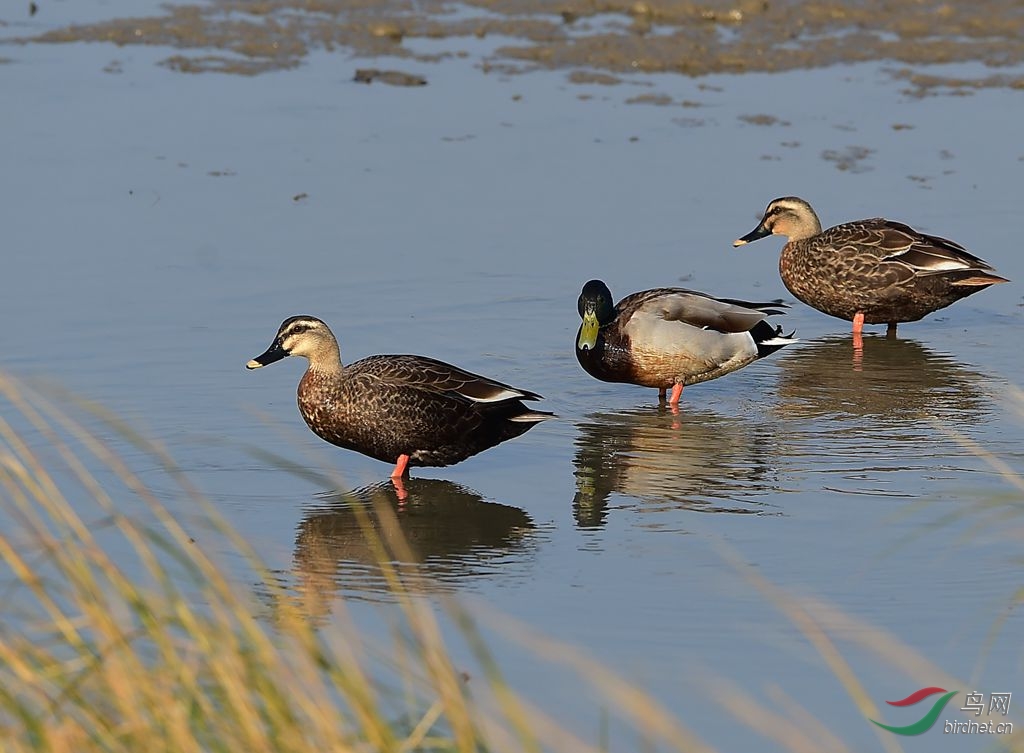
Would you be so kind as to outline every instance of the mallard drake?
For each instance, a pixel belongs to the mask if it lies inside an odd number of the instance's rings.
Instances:
[[[794,337],[783,335],[781,327],[773,328],[765,319],[767,315],[782,314],[783,302],[758,303],[716,298],[706,294],[681,288],[657,288],[630,294],[614,305],[607,285],[599,280],[591,280],[584,285],[578,300],[578,308],[582,321],[576,340],[576,357],[585,371],[602,381],[627,383],[657,388],[661,399],[671,387],[670,405],[677,405],[684,386],[710,380],[732,372],[795,341]]]
[[[868,219],[841,224],[823,231],[818,217],[807,202],[797,197],[782,197],[769,203],[759,226],[733,243],[736,247],[775,233],[789,238],[781,253],[779,267],[782,281],[796,298],[826,314],[853,322],[853,334],[859,337],[864,323],[888,323],[888,334],[895,334],[898,323],[915,321],[993,284],[1009,281],[992,273],[994,268],[953,241],[919,232],[906,225],[881,218]]]
[[[327,442],[395,465],[391,479],[401,479],[411,466],[449,466],[523,433],[555,414],[531,410],[521,401],[542,399],[538,394],[516,388],[428,357],[413,355],[375,355],[343,367],[338,341],[323,320],[310,316],[294,316],[283,321],[269,349],[247,363],[247,369],[257,369],[292,355],[304,357],[309,363],[297,389],[299,411],[310,429]]]

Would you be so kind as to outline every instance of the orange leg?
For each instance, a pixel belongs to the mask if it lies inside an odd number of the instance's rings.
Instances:
[[[853,346],[855,351],[860,351],[863,346],[862,331],[864,323],[864,312],[857,312],[853,319]]]
[[[409,459],[409,455],[401,454],[398,458],[394,469],[391,474],[391,479],[398,479],[408,475],[408,470],[407,466]]]
[[[853,335],[860,335],[862,332],[865,316],[863,312],[857,312],[853,319]]]
[[[678,383],[673,386],[669,401],[668,401],[670,405],[678,405],[679,400],[683,391],[683,385]]]
[[[404,503],[408,496],[408,494],[404,486],[403,478],[400,476],[393,476],[390,478],[395,489],[397,498],[400,504]],[[402,507],[399,508],[401,511]]]

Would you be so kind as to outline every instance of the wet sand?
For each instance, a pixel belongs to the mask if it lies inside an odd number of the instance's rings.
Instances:
[[[535,0],[469,0],[457,6],[442,2],[266,0],[260,3],[217,0],[208,4],[170,7],[158,18],[126,18],[50,30],[24,41],[54,42],[104,41],[122,45],[161,45],[183,50],[163,60],[163,64],[186,73],[210,71],[248,75],[298,66],[314,50],[343,48],[358,57],[390,56],[425,62],[454,57],[471,59],[486,72],[518,73],[541,68],[575,70],[570,81],[616,84],[624,74],[669,72],[698,77],[718,73],[773,72],[869,61],[893,61],[890,75],[906,81],[912,94],[940,91],[963,93],[979,87],[1024,88],[1024,76],[999,70],[1024,61],[1024,15],[1012,0],[984,0],[974,3],[864,1],[854,4],[838,0],[701,2],[670,0],[663,2],[565,0],[557,4]],[[979,61],[993,70],[974,79],[919,72],[920,66]],[[430,52],[417,48],[429,41]]]

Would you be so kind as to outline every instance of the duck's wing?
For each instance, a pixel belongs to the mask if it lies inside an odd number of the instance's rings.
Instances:
[[[853,245],[861,252],[870,252],[882,262],[896,262],[904,265],[916,275],[923,275],[957,271],[995,271],[991,265],[969,252],[961,245],[948,239],[922,233],[902,223],[882,218],[872,218],[832,228],[830,240],[836,248]]]
[[[914,239],[907,248],[888,257],[887,260],[897,260],[912,267],[920,274],[954,271],[994,271],[992,265],[969,252],[961,245],[949,239],[917,232],[907,226],[897,223],[889,223],[904,236],[910,236]]]
[[[667,322],[678,322],[702,329],[708,329],[724,333],[747,332],[768,315],[784,313],[781,309],[785,304],[780,300],[767,303],[755,303],[730,299],[720,299],[701,292],[678,288],[659,288],[633,294],[620,301],[617,307],[619,316],[627,326],[630,319],[640,316],[653,316]]]
[[[498,403],[511,400],[541,400],[540,394],[519,389],[486,377],[466,371],[451,364],[427,357],[415,355],[379,355],[363,359],[346,368],[363,375],[371,375],[375,378],[394,387],[416,389],[438,394],[454,394],[471,401],[482,403]]]

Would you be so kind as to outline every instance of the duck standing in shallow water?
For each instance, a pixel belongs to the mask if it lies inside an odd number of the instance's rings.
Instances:
[[[705,294],[680,288],[657,288],[631,294],[614,305],[607,285],[599,280],[591,280],[584,286],[578,301],[578,310],[583,321],[577,335],[576,356],[583,369],[600,381],[623,382],[658,389],[660,399],[671,388],[669,405],[677,405],[685,385],[702,382],[728,374],[795,341],[792,336],[784,336],[780,327],[775,329],[765,320],[768,315],[781,314],[782,302],[758,303],[715,298]]]
[[[868,219],[846,223],[822,231],[820,221],[809,204],[800,198],[785,197],[773,200],[768,206],[760,223],[754,230],[733,242],[736,247],[775,233],[789,238],[781,253],[779,267],[782,280],[791,293],[801,301],[827,314],[853,322],[853,334],[858,342],[865,323],[888,323],[888,335],[895,335],[897,323],[914,321],[994,284],[1009,281],[994,274],[993,267],[952,241],[918,232],[906,225],[881,218]]]
[[[531,410],[521,401],[542,399],[540,395],[506,385],[437,360],[417,355],[374,355],[343,367],[337,340],[323,320],[309,316],[295,316],[283,321],[270,348],[247,363],[247,369],[257,369],[292,355],[306,357],[309,365],[299,384],[297,393],[300,413],[311,430],[327,442],[395,465],[391,479],[401,479],[411,466],[448,466],[521,434],[555,414]]]

